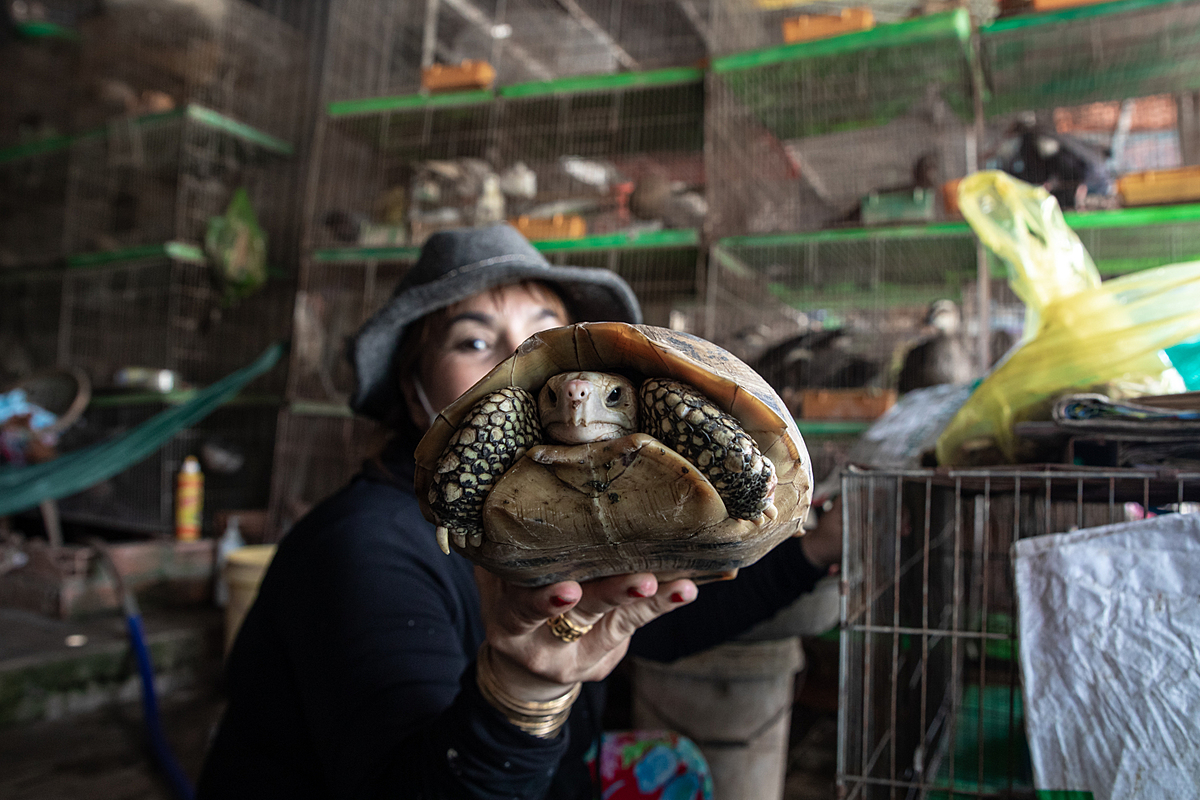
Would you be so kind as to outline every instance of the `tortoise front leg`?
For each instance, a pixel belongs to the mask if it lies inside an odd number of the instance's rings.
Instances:
[[[777,511],[772,501],[777,481],[773,463],[763,455],[752,438],[735,418],[719,409],[695,388],[681,382],[651,377],[643,382],[640,392],[643,418],[642,429],[673,449],[697,467],[719,493],[730,516],[760,523],[775,518]]]
[[[450,535],[459,548],[478,547],[482,542],[483,531],[482,508],[496,481],[532,446],[540,443],[541,433],[535,399],[521,387],[509,386],[492,393],[474,406],[463,425],[453,436],[438,461],[427,499],[438,520],[437,535],[440,548],[448,555]]]

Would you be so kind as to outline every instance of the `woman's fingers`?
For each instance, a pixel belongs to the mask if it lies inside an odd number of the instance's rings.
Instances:
[[[520,635],[534,630],[548,619],[574,607],[584,594],[579,582],[567,581],[540,587],[522,587],[509,583],[476,565],[475,574],[485,615],[490,616],[492,622],[511,635]]]
[[[578,625],[593,625],[614,609],[654,596],[658,588],[658,582],[652,573],[636,573],[602,578],[582,584],[582,595],[579,601],[568,613],[568,617]]]

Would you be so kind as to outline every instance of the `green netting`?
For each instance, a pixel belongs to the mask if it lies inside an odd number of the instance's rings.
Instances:
[[[11,514],[34,506],[46,499],[57,499],[75,494],[126,469],[151,455],[176,433],[195,424],[237,395],[245,385],[274,366],[285,352],[285,345],[278,343],[269,348],[252,363],[209,386],[179,406],[163,411],[121,437],[66,454],[52,461],[24,467],[0,466],[0,516]]]
[[[963,792],[970,796],[987,795],[1010,796],[1016,791],[1032,789],[1032,771],[1024,729],[1023,704],[1019,688],[1007,686],[985,686],[981,692],[979,686],[971,685],[964,689],[953,725],[953,746],[942,760],[934,783],[939,788],[924,795],[931,800],[942,800]]]

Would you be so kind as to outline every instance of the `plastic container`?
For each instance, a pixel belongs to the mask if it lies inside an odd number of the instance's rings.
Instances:
[[[845,8],[837,15],[819,14],[808,14],[786,19],[782,21],[783,35],[786,44],[816,40],[858,31],[868,30],[874,27],[875,23],[873,12],[868,8]]]
[[[215,557],[216,563],[216,581],[214,589],[214,602],[219,608],[228,605],[229,595],[229,590],[225,575],[225,566],[230,555],[246,545],[241,533],[239,520],[238,516],[229,516],[225,530],[217,544]]]
[[[585,219],[577,215],[567,215],[557,214],[550,218],[534,218],[522,216],[511,219],[508,222],[530,241],[558,239],[575,239],[584,237],[587,233],[587,225]]]
[[[1117,182],[1117,189],[1123,204],[1129,206],[1138,205],[1175,203],[1200,200],[1200,166],[1190,166],[1173,169],[1160,170],[1129,174],[1120,177]]]
[[[444,65],[436,64],[424,69],[422,73],[422,86],[430,92],[484,89],[491,87],[496,77],[495,69],[488,62],[472,60],[464,60],[458,65]]]
[[[276,545],[247,545],[230,553],[224,566],[224,578],[228,588],[228,601],[225,607],[225,654],[229,653],[244,618],[256,597],[259,586],[275,553]]]
[[[204,478],[198,459],[194,456],[187,456],[177,477],[176,492],[176,538],[181,541],[195,541],[200,538],[203,506]]]

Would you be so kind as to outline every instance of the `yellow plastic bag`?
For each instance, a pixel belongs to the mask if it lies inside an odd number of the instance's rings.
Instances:
[[[1098,390],[1117,398],[1185,390],[1182,380],[1163,350],[1200,334],[1200,262],[1172,265],[1127,275],[1101,283],[1098,271],[1049,193],[997,171],[977,173],[963,180],[959,190],[959,207],[977,235],[1008,267],[1010,285],[1027,306],[1024,335],[1017,347],[986,376],[939,438],[936,449],[939,465],[978,464],[980,452],[998,449],[1008,463],[1019,459],[1012,427],[1016,422],[1046,417],[1054,398],[1069,392]]]

